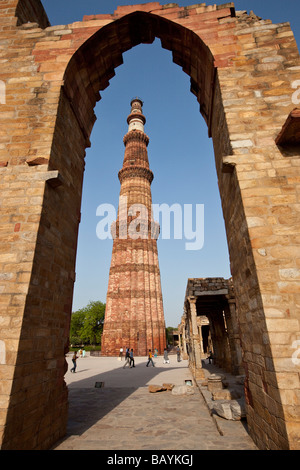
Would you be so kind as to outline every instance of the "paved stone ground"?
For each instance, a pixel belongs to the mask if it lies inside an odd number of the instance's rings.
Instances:
[[[170,356],[170,364],[163,364],[163,359],[159,356],[155,361],[156,367],[145,367],[147,358],[136,358],[136,367],[123,369],[124,361],[120,362],[116,358],[94,357],[79,358],[76,374],[70,373],[71,357],[67,358],[70,367],[65,377],[69,388],[69,419],[66,437],[54,446],[53,450],[201,450],[252,450],[256,449],[242,422],[227,421],[220,418],[223,422],[222,426],[218,425],[214,417],[210,414],[208,404],[196,384],[194,395],[175,396],[170,392],[149,393],[148,384],[172,383],[176,385],[182,385],[189,379],[193,380],[186,361],[177,362],[176,356]],[[104,382],[104,388],[95,388],[95,382]]]

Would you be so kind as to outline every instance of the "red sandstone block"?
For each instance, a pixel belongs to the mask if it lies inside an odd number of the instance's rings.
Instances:
[[[130,6],[131,5],[123,6],[118,6],[116,10],[114,12],[115,15],[122,16],[135,11],[144,11],[148,12],[157,9],[161,8],[161,5],[157,2],[150,2],[152,3],[142,4],[138,4]]]
[[[214,23],[213,24],[204,22],[204,23],[195,22],[194,20],[194,22],[190,22],[183,25],[185,26],[192,30],[193,32],[197,34],[201,37],[201,35],[207,33],[207,32],[211,32],[213,31],[217,33],[218,31],[218,24]]]
[[[189,17],[198,15],[196,6],[188,6],[184,8],[184,11],[188,12]]]
[[[217,10],[209,12],[203,13],[199,13],[198,17],[201,18],[201,21],[212,19],[218,19],[227,17],[231,17],[231,9],[229,8],[225,8],[221,10]]]
[[[47,61],[40,65],[39,70],[41,72],[52,72],[56,71],[57,72],[64,71],[65,69],[65,64],[63,63],[58,64],[57,62],[53,62]]]
[[[229,59],[221,59],[215,58],[215,62],[214,64],[216,68],[222,68],[229,67],[230,63]]]
[[[219,23],[219,29],[222,30],[230,29],[234,29],[237,27],[236,18],[228,18],[227,21],[223,20],[222,19],[218,21]]]
[[[78,45],[79,44],[81,44],[90,37],[96,32],[101,29],[101,26],[93,26],[95,27],[78,28],[74,28],[72,33],[65,35],[61,38],[62,42],[64,40],[71,40],[72,42],[72,47],[74,47],[74,51]]]
[[[232,52],[226,52],[218,54],[215,54],[214,57],[215,60],[225,60],[230,59],[237,56],[236,55],[234,51]]]
[[[200,30],[198,33],[198,34],[204,42],[208,42],[208,40],[210,44],[213,42],[217,43],[218,41],[218,35],[216,31],[207,32],[205,33]]]
[[[181,18],[182,19],[178,14],[178,12],[171,13],[167,13],[159,11],[157,14],[158,16],[171,20],[176,20],[176,22],[180,22]]]
[[[53,72],[55,73],[45,73],[44,75],[44,79],[47,81],[62,81],[63,77],[63,72],[57,73]]]
[[[97,14],[93,15],[86,15],[83,17],[83,21],[98,20],[112,19],[113,15],[111,14]]]
[[[224,36],[220,38],[218,38],[218,42],[225,45],[228,44],[236,44],[237,42],[236,36],[232,35],[227,35],[229,36]]]
[[[43,41],[36,43],[35,49],[37,50],[41,50],[48,51],[55,49],[59,50],[62,49],[69,47],[73,46],[72,45],[71,41],[62,41],[59,37],[58,40],[54,41]]]
[[[212,47],[212,51],[214,55],[220,54],[224,54],[232,52],[236,53],[242,49],[240,45],[236,44],[227,44],[223,46],[213,45]]]

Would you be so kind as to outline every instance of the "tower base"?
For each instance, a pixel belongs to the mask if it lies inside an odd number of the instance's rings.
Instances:
[[[127,347],[133,350],[135,356],[147,356],[150,348],[153,353],[157,349],[157,354],[162,355],[166,346],[166,336],[165,325],[161,323],[153,323],[149,326],[144,322],[123,321],[116,329],[116,322],[105,322],[102,339],[101,356],[118,356],[121,348],[125,351]]]

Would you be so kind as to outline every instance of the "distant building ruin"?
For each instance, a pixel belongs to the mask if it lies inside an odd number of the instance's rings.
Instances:
[[[179,326],[180,338],[180,342],[183,353],[183,357],[189,357],[190,365],[195,375],[201,377],[202,367],[202,360],[208,356],[212,351],[214,358],[214,363],[218,366],[235,375],[243,374],[242,354],[238,316],[236,310],[236,303],[232,279],[216,278],[197,278],[188,280],[184,304],[184,313]]]

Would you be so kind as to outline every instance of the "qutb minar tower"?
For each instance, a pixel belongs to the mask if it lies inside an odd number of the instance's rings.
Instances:
[[[166,346],[166,338],[163,305],[157,247],[157,239],[159,235],[159,225],[153,219],[151,189],[153,174],[149,167],[147,148],[149,139],[144,131],[145,117],[142,112],[143,102],[138,98],[131,100],[131,111],[127,119],[128,125],[128,132],[124,137],[125,152],[123,166],[118,175],[121,185],[117,220],[112,227],[112,234],[114,239],[106,303],[106,308],[102,342],[102,355],[117,356],[121,347],[133,348],[135,355],[140,356],[147,355],[149,348],[153,351],[156,347],[160,355]]]

